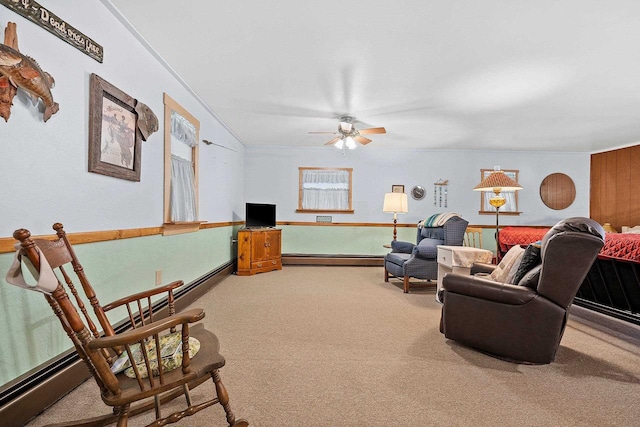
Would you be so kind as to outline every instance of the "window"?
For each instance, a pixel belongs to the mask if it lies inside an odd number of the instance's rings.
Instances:
[[[297,212],[330,212],[353,213],[352,202],[352,168],[321,168],[299,167],[299,199]]]
[[[163,217],[164,227],[163,234],[168,235],[199,230],[200,223],[198,219],[198,161],[199,121],[165,93],[164,98],[165,109],[164,120],[164,158],[164,213]]]
[[[518,198],[517,191],[504,191],[500,193],[506,200],[505,205],[500,208],[500,215],[519,215],[520,213],[518,209]],[[496,208],[490,205],[489,199],[496,195],[492,192],[481,192],[481,205],[479,214],[496,214]],[[518,182],[518,170],[503,170],[504,173],[510,178]],[[481,182],[495,170],[491,169],[481,169]]]

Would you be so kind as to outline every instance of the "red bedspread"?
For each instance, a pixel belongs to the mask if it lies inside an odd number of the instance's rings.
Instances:
[[[605,237],[605,243],[599,255],[607,257],[632,261],[640,263],[640,234],[607,233]],[[499,238],[500,242],[500,249],[502,253],[506,253],[509,249],[515,245],[527,245],[542,239],[548,230],[548,228],[516,227],[506,227],[500,230]]]
[[[624,259],[640,263],[640,234],[626,234],[606,233],[605,244],[599,255],[619,259]]]
[[[504,228],[500,229],[499,235],[500,249],[501,253],[506,253],[510,248],[516,245],[527,245],[542,239],[549,229],[549,228],[518,227],[509,226]]]

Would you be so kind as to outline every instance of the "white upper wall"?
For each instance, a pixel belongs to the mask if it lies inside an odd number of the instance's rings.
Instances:
[[[497,165],[504,169],[519,169],[519,183],[525,188],[518,192],[520,216],[500,216],[500,225],[553,225],[560,219],[575,216],[589,216],[589,181],[590,155],[586,153],[508,152],[401,149],[384,149],[371,146],[360,146],[344,155],[335,147],[321,147],[316,149],[262,148],[246,148],[245,171],[245,199],[249,202],[277,203],[277,221],[315,221],[315,215],[296,213],[298,198],[298,167],[353,167],[353,200],[354,214],[332,214],[334,222],[390,222],[393,215],[382,212],[384,193],[390,192],[392,184],[404,185],[408,194],[414,185],[422,185],[428,192],[423,200],[409,199],[409,213],[398,217],[398,223],[415,223],[436,212],[455,211],[473,224],[484,225],[495,225],[495,215],[479,215],[480,194],[471,190],[480,182],[480,169],[490,169]],[[540,184],[547,175],[557,172],[564,173],[573,179],[576,187],[576,199],[569,208],[558,211],[546,207],[540,198],[539,191]],[[434,206],[434,183],[441,179],[448,180],[448,208]]]
[[[0,121],[0,236],[9,237],[16,228],[27,227],[35,234],[50,234],[52,222],[61,221],[69,231],[88,231],[159,226],[163,220],[163,92],[167,93],[201,121],[200,137],[229,148],[200,145],[200,220],[212,222],[232,221],[235,213],[244,210],[242,196],[244,147],[130,32],[101,2],[81,0],[54,1],[40,0],[40,4],[104,47],[104,60],[101,64],[19,15],[4,7],[0,7],[0,26],[5,29],[7,22],[16,22],[20,52],[36,59],[43,70],[54,76],[56,84],[52,91],[54,99],[60,106],[60,111],[45,124],[39,109],[20,91],[15,98],[9,122]],[[88,172],[89,76],[95,73],[129,95],[148,105],[158,117],[161,129],[142,144],[141,182],[133,182]]]

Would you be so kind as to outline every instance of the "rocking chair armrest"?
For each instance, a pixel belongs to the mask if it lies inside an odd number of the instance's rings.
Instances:
[[[168,284],[134,294],[127,296],[112,302],[102,307],[105,312],[140,299],[146,298],[172,290],[183,285],[185,283],[181,280],[177,280]]]
[[[93,340],[88,344],[89,348],[96,350],[102,348],[111,348],[119,346],[135,344],[143,339],[154,335],[160,332],[176,326],[180,324],[194,323],[204,318],[205,314],[203,309],[195,308],[182,312],[131,330],[112,336],[105,336]]]

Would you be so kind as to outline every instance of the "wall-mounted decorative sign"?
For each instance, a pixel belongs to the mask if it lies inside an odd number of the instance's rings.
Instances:
[[[574,181],[568,175],[561,173],[553,173],[544,178],[540,186],[540,196],[544,204],[548,207],[555,210],[560,210],[568,208],[573,202],[575,200],[576,192]]]
[[[439,207],[448,207],[448,180],[439,179],[438,181],[434,183],[434,206]]]
[[[136,100],[95,74],[91,74],[90,83],[89,130],[89,171],[118,178],[134,181],[140,181],[141,161],[141,133],[138,127],[138,114],[135,109]]]
[[[73,27],[43,6],[33,0],[0,0],[0,3],[15,12],[41,27],[101,63],[103,62],[103,47]]]

